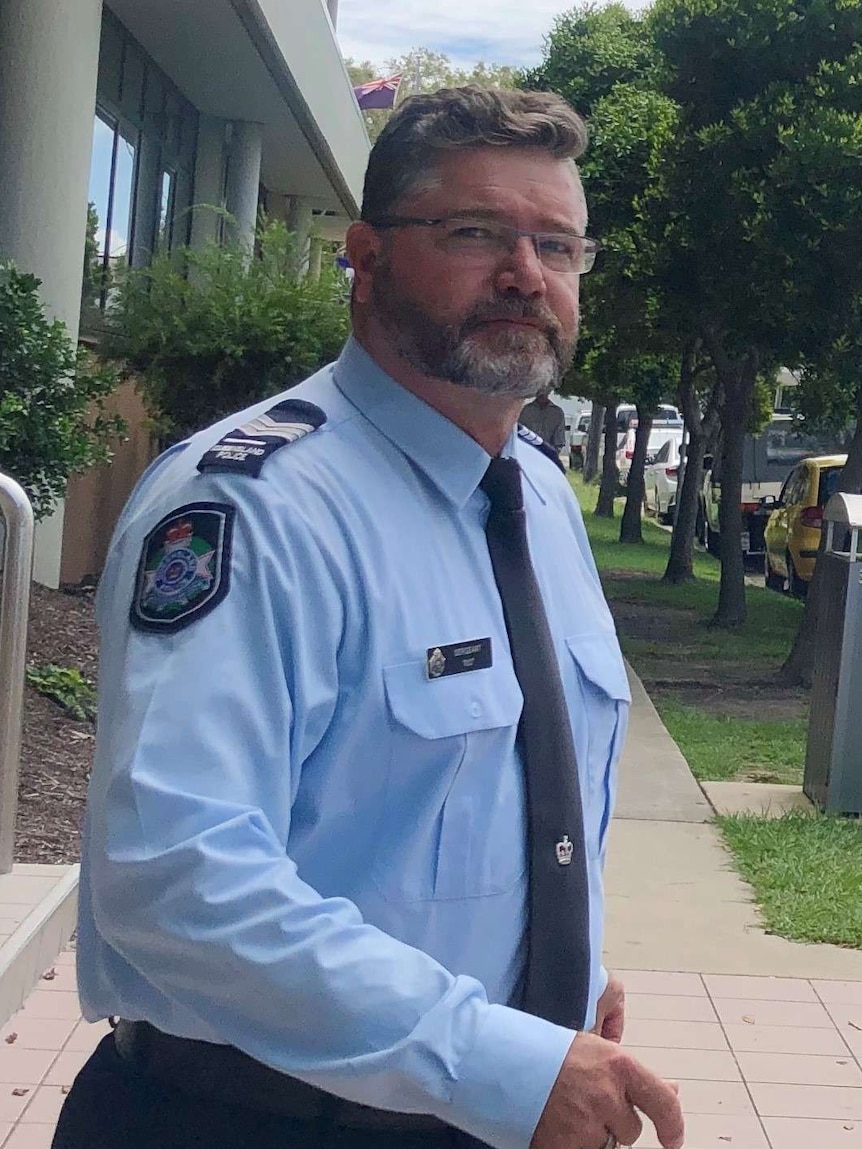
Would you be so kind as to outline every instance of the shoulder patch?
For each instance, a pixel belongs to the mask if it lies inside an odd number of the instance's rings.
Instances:
[[[197,466],[198,471],[233,471],[258,477],[264,462],[276,451],[316,430],[326,422],[326,415],[319,407],[305,401],[288,399],[225,435],[205,453]]]
[[[537,434],[521,424],[518,424],[517,431],[518,437],[537,449],[553,461],[565,475],[566,469],[557,452]]]
[[[198,502],[182,506],[163,518],[144,539],[130,616],[131,625],[138,630],[165,634],[174,633],[213,610],[228,594],[234,510],[230,505],[211,502]]]

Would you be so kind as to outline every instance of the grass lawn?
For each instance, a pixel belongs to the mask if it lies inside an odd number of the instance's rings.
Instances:
[[[691,706],[683,705],[671,698],[660,699],[658,707],[662,720],[673,738],[681,748],[695,777],[703,781],[744,779],[748,781],[790,784],[800,784],[803,773],[807,727],[806,720],[762,721],[741,718],[730,715],[712,715]]]
[[[793,812],[774,820],[745,816],[722,817],[717,820],[733,853],[739,872],[752,886],[767,930],[793,940],[830,943],[862,949],[862,826],[858,821]]]

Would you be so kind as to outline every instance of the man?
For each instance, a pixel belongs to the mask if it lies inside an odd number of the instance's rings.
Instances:
[[[86,1017],[122,1019],[77,1078],[60,1119],[54,1149],[286,1149],[446,1149],[482,1143],[501,1149],[591,1149],[637,1139],[644,1109],[667,1149],[683,1144],[676,1092],[622,1051],[623,988],[601,968],[603,856],[629,696],[620,654],[575,502],[554,461],[514,430],[523,398],[555,382],[571,359],[578,323],[578,279],[593,262],[583,195],[573,160],[585,143],[581,120],[555,95],[461,89],[406,100],[379,138],[369,162],[361,219],[349,232],[354,333],[338,362],[292,390],[175,446],[147,472],[119,522],[99,593],[103,639],[98,754],[91,785],[82,868],[78,953],[79,982]],[[558,706],[560,722],[547,722],[546,699]]]
[[[533,400],[523,406],[519,419],[520,423],[536,434],[559,453],[565,448],[566,439],[565,415],[562,408],[550,400],[551,387],[545,387],[540,389]]]

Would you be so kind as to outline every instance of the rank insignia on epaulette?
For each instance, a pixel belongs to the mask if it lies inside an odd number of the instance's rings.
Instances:
[[[227,504],[200,502],[182,506],[163,518],[144,539],[130,616],[132,626],[140,630],[161,633],[175,632],[208,613],[223,600],[229,589],[230,561],[234,508]]]
[[[205,453],[197,466],[198,471],[233,471],[258,477],[264,463],[275,451],[300,439],[321,427],[326,421],[326,415],[320,408],[303,400],[287,399],[225,435]]]
[[[561,460],[557,451],[547,443],[537,434],[522,424],[518,424],[517,429],[518,436],[522,441],[526,442],[540,451],[555,463],[559,469],[565,473],[565,467]]]

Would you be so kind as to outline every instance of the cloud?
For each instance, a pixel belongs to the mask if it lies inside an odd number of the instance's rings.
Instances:
[[[443,0],[339,0],[338,35],[344,55],[382,65],[388,59],[400,56],[415,48],[425,47],[447,54],[456,65],[470,69],[477,61],[528,67],[541,59],[543,38],[550,30],[556,16],[572,8],[574,4],[553,0]],[[632,9],[644,6],[642,0],[625,0]]]

